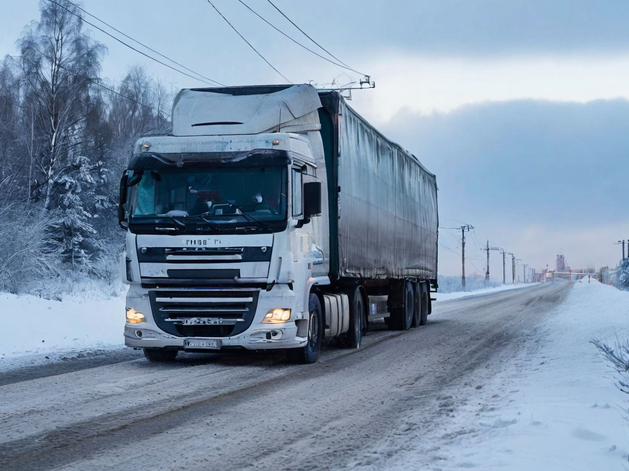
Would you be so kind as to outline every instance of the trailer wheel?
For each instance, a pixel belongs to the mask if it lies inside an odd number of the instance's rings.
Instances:
[[[403,308],[399,308],[391,309],[391,313],[390,320],[388,325],[390,329],[397,330],[409,330],[412,326],[414,315],[414,296],[412,283],[408,281],[404,283],[404,288],[403,296],[404,304]]]
[[[361,287],[357,286],[350,296],[350,323],[349,330],[344,339],[344,343],[346,347],[355,349],[359,348],[362,342],[363,332],[366,323],[365,318],[365,305]]]
[[[422,283],[420,286],[420,291],[422,300],[421,305],[421,309],[419,325],[422,326],[427,324],[428,316],[428,308],[430,300],[430,294],[429,287],[427,283]]]
[[[417,282],[412,282],[414,299],[413,312],[413,318],[412,327],[418,327],[420,324],[421,313],[423,301],[422,291],[421,288],[421,284]]]
[[[178,354],[178,350],[163,349],[153,348],[144,348],[143,351],[146,358],[151,362],[165,362],[174,361]]]
[[[323,320],[321,304],[317,295],[310,292],[309,301],[309,309],[308,338],[306,346],[299,348],[286,350],[287,359],[292,363],[309,364],[316,362],[320,353],[323,336]]]

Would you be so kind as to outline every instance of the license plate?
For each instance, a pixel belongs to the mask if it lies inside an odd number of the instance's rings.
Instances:
[[[221,341],[218,339],[186,339],[183,346],[187,349],[198,349],[219,350],[221,347]]]

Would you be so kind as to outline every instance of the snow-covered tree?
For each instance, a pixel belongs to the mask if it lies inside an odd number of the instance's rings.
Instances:
[[[80,144],[89,103],[90,90],[97,81],[101,57],[104,51],[104,46],[92,40],[83,30],[81,11],[72,3],[66,0],[55,2],[41,1],[41,18],[39,22],[33,22],[27,29],[19,42],[22,56],[22,66],[27,97],[32,104],[37,134],[41,144],[37,161],[41,177],[38,184],[44,210],[54,210],[63,196],[63,186],[55,185],[68,169],[69,162],[73,159],[76,146]],[[62,190],[61,194],[55,194],[54,189]]]
[[[170,131],[169,114],[172,95],[140,66],[133,66],[120,84],[108,83],[105,88],[99,75],[103,46],[91,39],[89,31],[84,30],[81,10],[68,0],[40,1],[41,20],[29,24],[18,42],[22,56],[6,57],[0,64],[0,217],[5,223],[0,228],[0,291],[19,291],[53,295],[57,286],[69,286],[86,272],[110,281],[118,277],[116,262],[122,246],[123,234],[117,225],[116,208],[119,178],[131,154],[133,144],[141,135],[164,134]],[[53,277],[59,278],[59,283],[49,283]]]
[[[621,263],[619,268],[618,279],[618,283],[620,288],[625,289],[629,289],[629,258],[625,258]]]
[[[98,185],[103,183],[99,165],[91,164],[87,157],[81,156],[74,159],[66,171],[52,182],[54,192],[60,195],[58,206],[54,211],[50,212],[51,218],[46,231],[47,235],[45,246],[49,254],[54,254],[57,259],[64,263],[70,264],[73,269],[80,269],[89,271],[91,262],[99,256],[103,249],[103,242],[98,237],[93,224],[95,215],[102,208],[102,198],[97,197],[96,192]]]

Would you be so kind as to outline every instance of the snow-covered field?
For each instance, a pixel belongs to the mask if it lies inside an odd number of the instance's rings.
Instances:
[[[524,348],[515,359],[489,381],[478,387],[479,395],[468,401],[439,432],[443,439],[436,443],[430,458],[410,451],[397,455],[393,469],[419,469],[429,461],[437,469],[492,469],[525,470],[620,470],[628,468],[629,424],[626,419],[629,397],[614,386],[616,375],[604,361],[590,341],[595,338],[611,343],[629,338],[629,293],[592,281],[584,280],[575,284],[567,299],[547,321],[529,335]]]
[[[115,297],[99,299],[66,298],[62,301],[45,300],[34,296],[18,296],[10,294],[0,294],[0,332],[11,333],[4,336],[0,345],[0,370],[51,361],[73,356],[84,350],[96,350],[118,348],[123,348],[124,311],[125,305],[124,297]]]

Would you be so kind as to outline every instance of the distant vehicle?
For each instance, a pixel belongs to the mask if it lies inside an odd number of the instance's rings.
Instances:
[[[121,181],[119,223],[127,229],[124,280],[130,284],[126,302],[125,344],[143,350],[150,361],[173,360],[179,350],[194,351],[285,349],[291,359],[305,363],[316,362],[324,337],[340,337],[349,348],[358,348],[370,322],[383,317],[391,328],[404,330],[425,324],[431,311],[430,291],[437,289],[438,212],[436,179],[415,157],[387,139],[350,108],[338,91],[319,91],[308,85],[182,89],[173,106],[173,135],[140,138]]]

